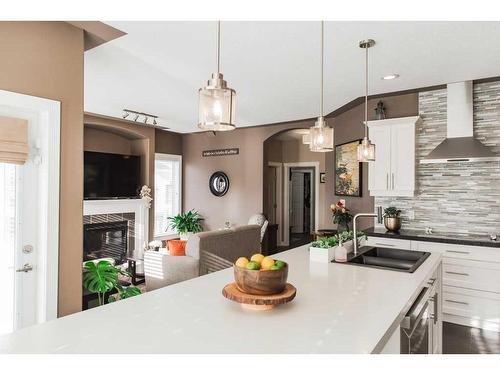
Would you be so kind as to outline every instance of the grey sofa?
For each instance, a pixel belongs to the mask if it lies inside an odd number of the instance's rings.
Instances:
[[[242,256],[249,257],[255,253],[260,252],[260,237],[261,227],[257,225],[244,225],[233,229],[210,231],[190,235],[186,247],[186,256],[173,256],[153,251],[146,251],[144,255],[144,267],[146,282],[146,287],[148,291],[193,278],[205,274],[229,267],[233,264],[236,259]]]

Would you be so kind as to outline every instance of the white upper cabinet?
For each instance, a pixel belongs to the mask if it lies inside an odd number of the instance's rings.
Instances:
[[[369,163],[369,185],[370,195],[375,196],[414,196],[415,186],[415,141],[416,125],[420,119],[419,115],[411,117],[396,118],[372,121],[368,121],[369,133],[369,137],[376,147],[376,160]]]

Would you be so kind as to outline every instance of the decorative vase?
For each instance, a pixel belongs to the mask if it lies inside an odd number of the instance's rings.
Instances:
[[[384,225],[387,230],[392,232],[396,232],[400,230],[401,226],[401,218],[399,217],[385,217],[384,220]]]

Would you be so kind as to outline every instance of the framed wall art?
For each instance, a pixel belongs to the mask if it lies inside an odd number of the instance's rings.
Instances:
[[[362,197],[362,163],[358,162],[357,155],[357,146],[360,144],[361,140],[353,141],[338,145],[335,148],[335,195],[340,196]]]

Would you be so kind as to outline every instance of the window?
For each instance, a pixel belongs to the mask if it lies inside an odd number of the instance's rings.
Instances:
[[[154,226],[154,238],[166,237],[177,233],[168,227],[168,223],[167,217],[179,214],[181,211],[181,186],[182,180],[181,176],[182,170],[182,157],[178,155],[160,154],[155,154],[155,178],[154,213],[155,217]]]

